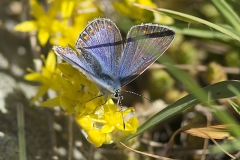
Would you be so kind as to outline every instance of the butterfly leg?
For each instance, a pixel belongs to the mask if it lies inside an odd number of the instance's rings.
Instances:
[[[94,112],[96,112],[97,108],[101,106],[102,106],[107,103],[108,97],[106,95],[105,99],[104,103],[103,103],[95,108]],[[104,96],[105,95],[101,95],[97,96],[91,99],[86,102],[87,103],[97,98]]]
[[[99,95],[91,99],[86,102],[87,103],[97,98],[104,96],[105,95]]]

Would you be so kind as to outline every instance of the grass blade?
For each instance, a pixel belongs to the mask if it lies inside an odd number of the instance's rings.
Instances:
[[[140,134],[151,127],[179,113],[184,110],[200,103],[202,102],[192,94],[188,94],[188,95],[184,97],[173,103],[156,114],[138,128],[137,132],[134,134],[130,135],[123,140],[126,141]],[[225,81],[217,83],[206,87],[198,91],[198,92],[202,93],[203,92],[210,94],[211,100],[219,99],[224,98],[228,98],[236,96],[227,86],[231,85],[235,88],[239,90],[240,90],[240,81]],[[206,97],[205,101],[209,101],[208,97]]]
[[[142,5],[135,3],[134,4],[135,6],[148,10],[153,11],[160,12],[173,18],[183,21],[191,23],[202,24],[206,25],[223,33],[239,41],[240,41],[240,37],[238,35],[231,31],[220,26],[210,22],[197,17],[186,14],[179,12],[171,10],[160,8],[154,8]]]
[[[212,0],[212,2],[219,11],[225,18],[236,30],[240,31],[240,19],[239,17],[231,7],[229,4],[224,1],[226,0]]]

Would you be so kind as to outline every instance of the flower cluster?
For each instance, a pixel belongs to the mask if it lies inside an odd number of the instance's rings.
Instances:
[[[124,118],[130,111],[134,111],[132,107],[124,111],[118,111],[111,99],[106,104],[100,107],[97,110],[94,114],[90,114],[82,116],[79,116],[75,118],[77,122],[83,129],[87,134],[88,136],[88,140],[93,144],[98,147],[102,145],[103,143],[105,144],[109,144],[113,142],[117,143],[118,142],[119,142],[125,137],[130,134],[131,134],[135,133],[138,126],[138,121],[136,117],[132,117],[127,121],[124,120]]]
[[[61,86],[61,94],[59,95],[60,103],[61,107],[65,110],[67,114],[74,114],[75,118],[77,122],[88,135],[88,140],[93,144],[98,147],[102,145],[103,143],[108,144],[113,142],[117,143],[124,137],[129,134],[135,133],[138,126],[138,121],[136,117],[129,118],[129,121],[125,121],[124,118],[130,111],[133,111],[133,108],[129,108],[124,111],[118,111],[116,106],[110,98],[106,104],[104,96],[98,97],[98,90],[95,85],[90,81],[80,72],[67,63],[62,63],[57,66],[62,73],[62,77],[59,82]]]
[[[138,121],[136,117],[132,117],[127,121],[124,119],[128,113],[135,110],[131,107],[123,111],[119,111],[116,106],[110,98],[106,103],[104,97],[98,97],[98,90],[94,83],[90,81],[80,72],[67,63],[60,63],[56,69],[56,58],[55,54],[51,51],[45,61],[45,66],[42,67],[41,72],[33,72],[26,75],[25,79],[32,81],[39,81],[42,85],[33,100],[37,100],[41,96],[49,89],[57,90],[58,96],[54,98],[41,103],[41,106],[53,107],[59,105],[60,105],[63,110],[65,110],[66,114],[74,114],[76,121],[82,128],[86,132],[88,140],[93,144],[99,148],[102,144],[116,143],[120,141],[128,135],[136,132],[138,125]]]
[[[24,78],[25,79],[29,81],[33,81],[38,82],[42,85],[41,86],[36,94],[33,98],[31,102],[31,104],[37,100],[41,97],[50,89],[51,89],[57,92],[58,91],[60,90],[60,84],[58,83],[58,79],[60,79],[60,72],[56,67],[56,57],[52,50],[50,51],[46,60],[43,58],[42,58],[45,65],[44,65],[40,68],[40,72],[36,72],[30,69],[27,69],[31,72],[30,73],[25,75]]]
[[[74,44],[77,38],[79,33],[83,30],[87,22],[93,19],[93,18],[101,16],[101,12],[98,8],[93,1],[83,0],[63,0],[51,1],[49,4],[49,10],[45,11],[43,7],[39,4],[37,0],[30,0],[31,15],[36,19],[23,22],[15,26],[16,31],[24,32],[28,32],[37,31],[38,39],[41,46],[43,46],[50,40],[51,45],[61,45],[66,46],[68,43],[72,45]]]
[[[135,110],[131,107],[127,109],[119,111],[110,98],[106,104],[105,97],[98,97],[99,92],[98,88],[81,73],[70,65],[65,63],[60,63],[56,68],[56,57],[52,50],[50,51],[39,72],[32,71],[29,74],[25,75],[25,80],[41,82],[41,86],[31,102],[32,104],[34,102],[44,95],[50,89],[55,91],[57,96],[42,103],[41,106],[49,106],[47,107],[61,106],[66,112],[66,114],[73,114],[77,123],[78,123],[87,134],[89,141],[96,146],[100,146],[103,144],[108,144],[113,142],[117,143],[124,137],[130,134],[135,133],[138,126],[138,121],[136,117],[132,117],[128,120],[126,120],[126,115]],[[45,46],[48,42],[52,45],[66,46],[68,44],[73,45],[75,42],[79,34],[85,27],[88,22],[96,17],[100,17],[102,13],[99,6],[91,0],[62,0],[56,1],[52,0],[47,2],[48,10],[44,9],[37,0],[29,0],[31,10],[30,12],[34,19],[34,20],[25,21],[15,26],[15,31],[26,32],[36,32],[40,46]],[[136,7],[132,5],[132,2],[143,4],[149,6],[156,7],[156,4],[149,0],[143,1],[139,0],[123,0],[125,1],[112,2],[112,6],[120,13],[131,19],[136,23],[139,23],[153,21],[157,23],[167,24],[174,23],[172,19],[166,16],[144,10]],[[138,14],[132,14],[132,10],[136,11]]]

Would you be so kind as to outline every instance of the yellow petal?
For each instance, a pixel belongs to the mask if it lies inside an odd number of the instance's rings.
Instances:
[[[113,142],[112,138],[112,134],[105,134],[105,142],[103,143],[108,144],[109,144]]]
[[[17,24],[14,28],[15,31],[25,32],[36,31],[38,29],[36,21],[32,20],[33,21],[27,21]]]
[[[109,105],[114,105],[114,103],[112,99],[110,98],[109,98],[106,104]]]
[[[74,108],[76,103],[75,104],[74,100],[70,99],[70,98],[65,96],[61,96],[60,99],[61,108],[66,111],[66,114],[72,114],[74,112]]]
[[[60,9],[60,7],[63,2],[62,0],[56,0],[58,1],[54,0],[51,4],[50,10],[49,8],[47,15],[51,18],[54,18],[59,11]]]
[[[108,124],[104,125],[101,129],[101,133],[109,133],[113,131],[114,129],[114,127]]]
[[[32,15],[36,18],[38,18],[45,14],[45,13],[42,6],[39,4],[37,0],[30,0],[31,11]]]
[[[85,103],[80,102],[79,101],[74,109],[74,116],[78,117],[81,116],[86,112]]]
[[[60,106],[60,97],[54,97],[56,98],[48,99],[48,100],[41,103],[40,106],[45,107],[51,107]]]
[[[83,96],[82,92],[80,92],[78,88],[73,86],[74,85],[65,83],[63,87],[63,84],[61,83],[62,84],[61,88],[63,93],[62,96],[64,96],[76,101],[79,101],[79,98],[77,97],[83,97],[81,96]],[[82,101],[84,100],[81,98],[81,102]]]
[[[124,131],[125,131],[126,134],[130,134],[130,132],[134,130],[132,126],[127,122],[124,122],[124,129],[120,129]]]
[[[99,123],[100,124],[106,124],[106,121],[103,116],[99,116],[98,114],[92,114],[90,115],[89,115],[91,119],[95,122]],[[100,106],[99,108],[101,108]]]
[[[74,77],[75,73],[76,75],[78,71],[79,72],[77,69],[73,68],[70,64],[66,63],[59,63],[57,66],[59,70],[63,73],[63,77],[67,79],[72,79],[70,78]]]
[[[133,111],[134,113],[135,109],[134,111],[134,107],[130,107],[123,112],[123,117],[125,117],[129,112]]]
[[[36,94],[33,98],[30,103],[31,105],[42,96],[46,93],[49,88],[50,87],[44,85],[42,86],[41,86]]]
[[[113,115],[109,116],[109,120],[108,123],[113,126],[114,126],[121,130],[124,130],[124,124],[125,126],[124,121],[124,120],[122,116],[122,113],[118,112],[115,112]]]
[[[25,80],[32,81],[40,82],[44,84],[45,82],[45,84],[49,82],[49,79],[48,79],[41,74],[42,73],[35,72],[34,73],[30,73],[25,75],[24,78]]]
[[[88,138],[89,142],[90,142],[96,146],[96,147],[100,147],[105,141],[105,134],[101,133],[98,129],[93,129],[89,131],[88,134]]]
[[[114,104],[113,105],[110,99],[110,103],[108,103],[104,105],[104,109],[105,113],[112,113],[110,114],[116,113],[114,112],[118,109],[117,108]]]
[[[45,65],[48,70],[53,73],[55,71],[56,67],[56,57],[53,51],[51,50],[48,54],[48,56],[46,60],[46,64]]]
[[[93,101],[92,99],[91,101],[87,102],[86,105],[86,113],[89,114],[93,113],[96,109],[96,108],[100,106],[96,106],[94,102]],[[89,98],[88,100],[90,100]]]
[[[66,2],[66,0],[62,2],[61,11],[63,20],[64,19],[68,19],[71,15],[72,14],[75,3],[75,0],[67,0]]]
[[[47,42],[49,38],[50,34],[47,30],[40,28],[38,34],[38,39],[41,46],[44,46]]]
[[[93,123],[91,118],[87,116],[83,117],[75,117],[76,122],[81,126],[83,130],[87,132],[88,131],[92,129],[93,129]]]
[[[134,129],[129,133],[134,134],[136,132],[139,124],[138,119],[135,117],[131,117],[128,122],[132,127]]]
[[[143,4],[147,6],[154,7],[156,7],[156,3],[155,5],[151,0],[138,0],[139,5],[140,4]]]
[[[59,76],[53,76],[50,82],[49,81],[50,85],[51,83],[50,88],[55,91],[59,91],[61,88],[61,86],[59,82]]]

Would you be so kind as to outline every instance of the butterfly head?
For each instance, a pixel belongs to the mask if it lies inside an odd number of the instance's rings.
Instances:
[[[120,104],[121,106],[121,102],[123,99],[123,95],[122,97],[121,90],[120,89],[116,89],[118,90],[114,90],[116,91],[112,94],[113,98],[118,100],[117,104]]]
[[[113,93],[113,98],[122,100],[123,98],[122,93],[121,95],[121,91],[122,90],[118,89]]]

